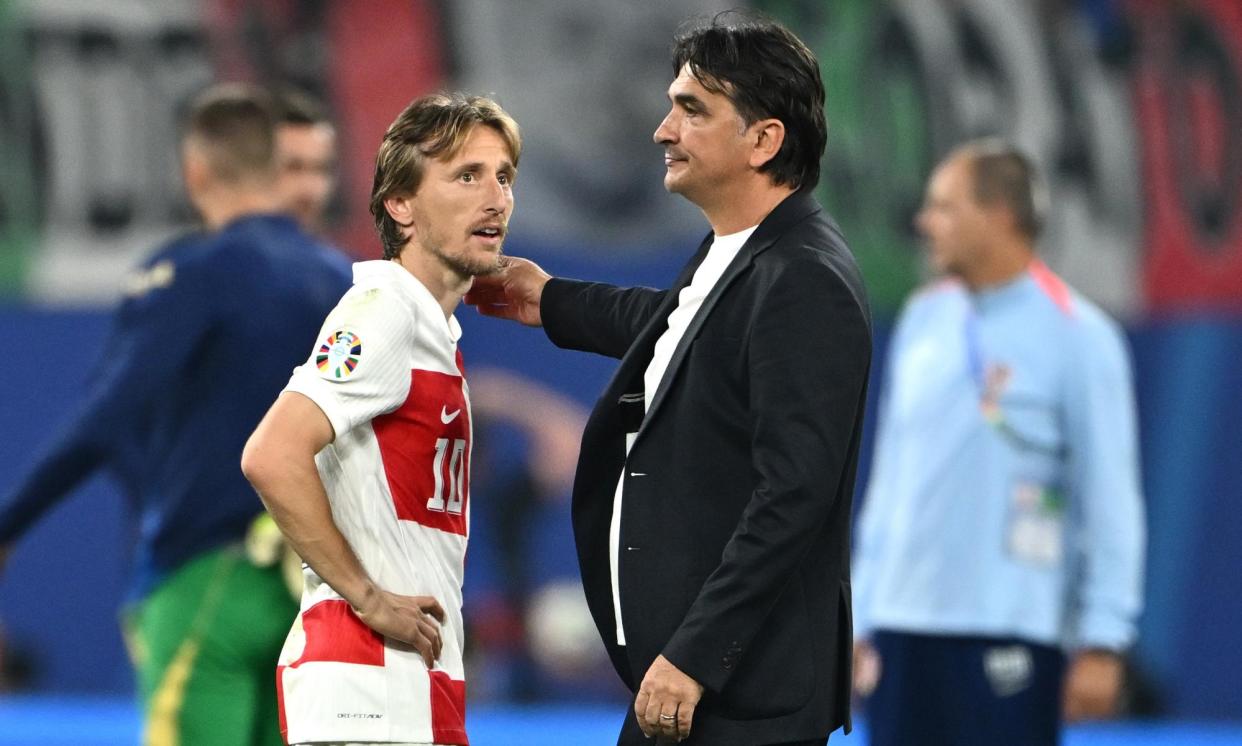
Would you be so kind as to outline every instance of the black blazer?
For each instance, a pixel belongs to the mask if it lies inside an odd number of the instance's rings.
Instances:
[[[788,197],[759,225],[709,295],[674,352],[663,381],[643,417],[644,373],[657,340],[711,242],[710,234],[669,292],[556,279],[547,282],[540,305],[544,329],[557,346],[621,357],[620,366],[596,405],[584,431],[573,496],[573,522],[586,599],[616,669],[633,691],[659,653],[707,688],[692,725],[691,742],[718,745],[775,743],[823,736],[848,723],[852,640],[849,577],[850,514],[871,350],[870,314],[857,267],[836,225],[810,195],[799,192]],[[619,582],[626,646],[617,646],[610,577],[609,530],[615,487],[624,466]],[[645,743],[630,711],[621,742]],[[627,461],[624,435],[638,432]]]

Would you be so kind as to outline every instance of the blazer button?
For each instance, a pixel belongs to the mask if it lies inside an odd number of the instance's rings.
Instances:
[[[722,658],[722,667],[726,670],[732,670],[734,663],[734,659],[730,656],[727,655]]]

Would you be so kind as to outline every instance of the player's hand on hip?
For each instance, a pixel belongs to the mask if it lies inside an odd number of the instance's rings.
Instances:
[[[517,321],[528,326],[541,326],[540,303],[544,286],[551,276],[534,263],[526,259],[514,257],[504,257],[500,270],[493,274],[476,276],[470,289],[464,297],[464,302],[475,307],[484,315]]]
[[[1068,723],[1081,720],[1110,718],[1116,714],[1122,681],[1122,658],[1115,653],[1103,650],[1086,650],[1076,654],[1071,661],[1065,684],[1063,703],[1063,716]]]
[[[409,644],[419,652],[428,668],[433,668],[442,651],[441,625],[445,619],[445,612],[437,600],[428,596],[406,596],[384,591],[379,591],[366,599],[364,608],[355,608],[356,614],[369,628],[386,637]]]
[[[660,654],[648,670],[640,686],[634,707],[638,724],[645,736],[671,738],[679,741],[689,738],[694,710],[703,695],[703,686],[680,670]]]

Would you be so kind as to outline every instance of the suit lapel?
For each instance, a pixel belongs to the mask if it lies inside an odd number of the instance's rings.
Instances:
[[[705,258],[714,236],[709,234],[685,266],[662,303],[646,326],[640,333],[623,358],[600,401],[601,406],[618,406],[621,397],[633,394],[643,394],[642,377],[651,358],[655,342],[667,327],[668,317],[677,306],[679,293],[691,280],[694,273]]]
[[[673,352],[667,367],[652,398],[636,440],[643,436],[643,432],[654,417],[667,395],[668,390],[687,354],[689,347],[700,331],[705,321],[728,288],[753,262],[754,254],[754,247],[748,244],[739,251],[704,300],[700,308],[691,320]],[[667,317],[661,333],[667,329]]]
[[[680,367],[684,363],[689,347],[698,334],[707,318],[733,282],[753,263],[755,257],[775,243],[791,226],[820,207],[806,192],[796,192],[784,200],[760,224],[748,239],[707,296],[680,339],[654,395],[635,439],[635,443],[643,437],[664,401]],[[659,317],[658,330],[650,340],[650,347],[644,356],[644,367],[650,360],[654,343],[667,328],[667,318],[677,306],[677,296],[693,276],[693,270],[675,292],[670,294],[672,303]],[[709,236],[700,252],[695,268],[701,263],[714,236]],[[648,327],[647,333],[654,331]]]
[[[678,369],[683,363],[689,347],[708,315],[731,285],[750,265],[756,256],[776,242],[791,226],[819,209],[818,203],[807,193],[797,192],[786,199],[763,221],[744,245],[708,296],[680,341],[642,422],[637,438],[641,436],[662,403]],[[669,316],[678,305],[680,292],[689,284],[714,240],[714,234],[709,234],[680,274],[664,301],[627,352],[598,403],[602,407],[619,407],[623,396],[643,393],[643,375],[650,362],[656,341],[667,329]]]

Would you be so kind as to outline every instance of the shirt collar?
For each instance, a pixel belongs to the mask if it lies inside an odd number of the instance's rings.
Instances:
[[[358,284],[367,279],[377,279],[396,288],[400,294],[410,302],[420,311],[435,319],[445,319],[442,308],[433,295],[418,278],[396,262],[388,260],[370,260],[354,263],[353,268],[354,283]],[[444,328],[450,341],[455,344],[462,335],[461,327],[455,316],[450,314],[445,321]]]

